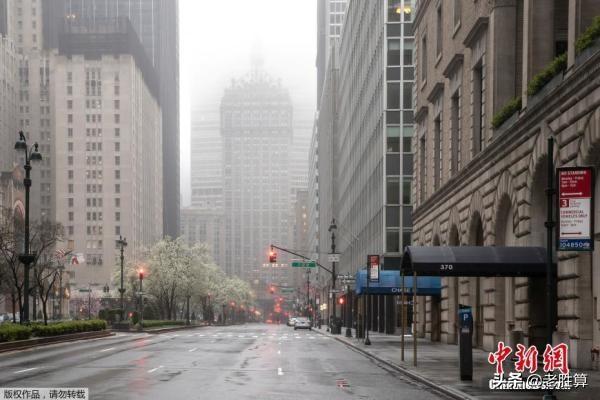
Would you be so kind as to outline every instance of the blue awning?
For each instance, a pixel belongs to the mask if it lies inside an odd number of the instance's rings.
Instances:
[[[402,293],[402,281],[399,270],[384,270],[380,271],[379,282],[369,282],[368,294],[383,295],[398,295]],[[441,292],[441,277],[417,277],[417,295],[430,296],[440,296]],[[366,270],[357,271],[355,291],[357,295],[367,294]],[[405,276],[404,280],[405,288],[405,293],[412,295],[413,287],[413,276]]]

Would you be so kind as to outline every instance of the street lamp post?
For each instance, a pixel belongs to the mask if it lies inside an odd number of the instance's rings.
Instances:
[[[120,245],[120,265],[121,269],[120,280],[120,287],[119,291],[120,295],[120,306],[121,322],[124,318],[124,291],[125,293],[124,284],[124,249],[127,245],[126,237],[125,239],[120,235],[118,240],[116,242],[119,247]]]
[[[332,261],[332,296],[332,322],[333,326],[329,326],[332,334],[337,334],[337,328],[334,329],[337,323],[336,318],[336,295],[335,291],[336,283],[336,262]],[[329,232],[331,232],[331,253],[335,254],[336,245],[335,244],[335,232],[337,228],[336,221],[335,223],[335,218],[333,218],[329,228]]]
[[[31,177],[32,162],[42,161],[42,157],[38,150],[38,142],[34,143],[32,148],[28,147],[24,133],[20,131],[18,140],[15,144],[14,149],[18,151],[23,151],[25,155],[25,159],[24,170],[26,175],[23,182],[25,187],[25,213],[24,252],[19,255],[19,260],[24,266],[24,297],[21,323],[29,323],[29,270],[30,266],[35,260],[35,254],[30,253],[29,210],[30,189],[32,184]]]
[[[140,269],[139,273],[140,291],[139,290],[140,298],[140,320],[139,331],[143,330],[143,320],[144,304],[143,291],[143,287],[144,271]]]

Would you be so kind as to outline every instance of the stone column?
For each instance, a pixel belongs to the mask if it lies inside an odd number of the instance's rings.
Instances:
[[[492,103],[492,115],[495,115],[506,103],[517,95],[516,91],[517,85],[516,79],[517,75],[516,55],[517,49],[516,43],[517,39],[517,0],[496,0],[490,15],[490,36],[491,46],[490,50],[491,62],[489,69],[489,75],[493,88],[491,99]]]

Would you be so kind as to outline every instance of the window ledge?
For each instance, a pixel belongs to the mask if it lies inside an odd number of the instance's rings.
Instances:
[[[436,69],[439,64],[442,58],[443,54],[443,52],[440,52],[437,56],[436,61],[434,66],[435,66]]]
[[[459,20],[457,24],[455,26],[453,30],[452,38],[454,39],[454,38],[460,29],[461,27],[461,21]]]

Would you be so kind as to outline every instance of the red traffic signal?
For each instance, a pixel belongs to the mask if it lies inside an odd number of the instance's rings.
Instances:
[[[338,300],[338,302],[341,306],[342,305],[345,303],[345,299],[344,297],[340,297]]]
[[[269,262],[272,263],[276,263],[277,261],[277,254],[272,248],[269,253]]]
[[[273,294],[274,294],[275,290],[275,287],[274,286],[270,286],[270,293]]]

